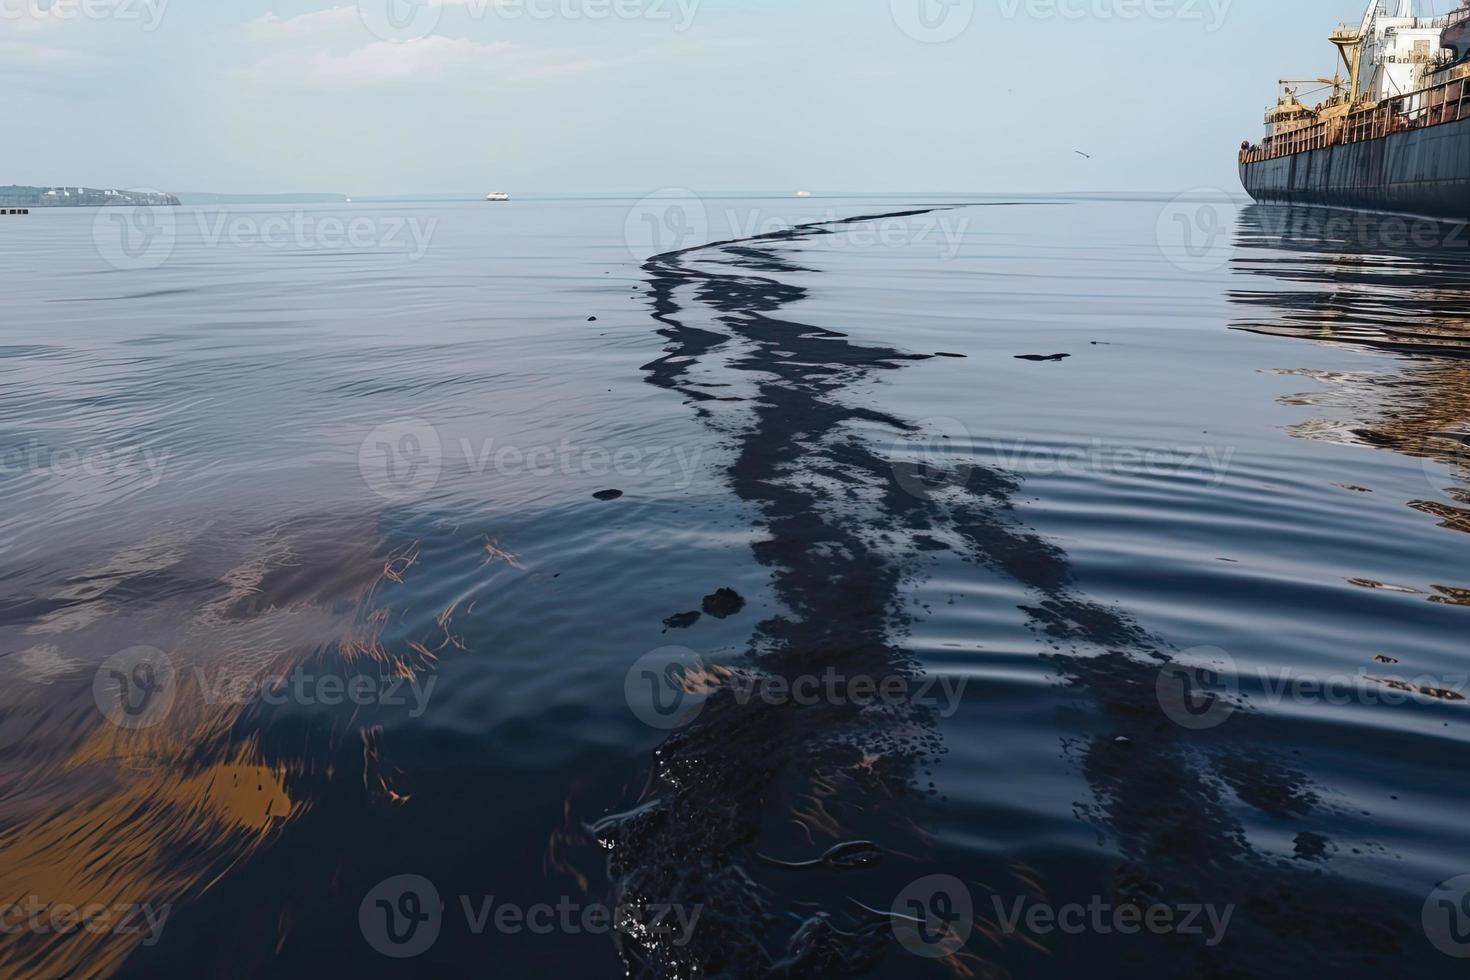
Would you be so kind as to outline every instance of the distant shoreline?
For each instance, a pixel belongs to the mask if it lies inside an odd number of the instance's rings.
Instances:
[[[43,187],[12,185],[0,187],[0,208],[91,207],[180,206],[180,200],[176,195],[154,192],[74,187]]]

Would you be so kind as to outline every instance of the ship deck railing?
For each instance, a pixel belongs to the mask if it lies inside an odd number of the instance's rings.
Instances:
[[[1355,112],[1342,119],[1331,120],[1278,136],[1266,138],[1262,143],[1244,148],[1240,151],[1240,163],[1246,164],[1290,156],[1332,146],[1375,140],[1396,133],[1456,122],[1470,118],[1470,78],[1461,78],[1387,101],[1371,109]]]

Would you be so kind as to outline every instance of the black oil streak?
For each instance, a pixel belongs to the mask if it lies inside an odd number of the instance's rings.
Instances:
[[[1021,486],[1012,474],[972,466],[961,484],[938,468],[901,462],[861,433],[876,427],[900,437],[917,429],[905,419],[855,403],[854,387],[927,358],[894,348],[854,343],[837,330],[782,318],[808,291],[771,276],[802,270],[782,247],[840,233],[843,225],[926,214],[910,211],[820,224],[656,256],[644,266],[666,353],[644,367],[648,383],[685,395],[700,417],[728,432],[730,414],[749,414],[726,478],[737,497],[752,507],[764,538],[752,547],[768,569],[783,610],[757,625],[743,669],[790,677],[838,665],[850,676],[912,674],[919,668],[900,644],[906,625],[899,586],[941,536],[959,542],[968,559],[1022,583],[1036,598],[1025,610],[1038,637],[1056,649],[1049,659],[1090,719],[1070,750],[1093,795],[1078,811],[1120,850],[1119,893],[1248,907],[1232,927],[1250,941],[1207,948],[1199,938],[1162,938],[1189,975],[1228,976],[1271,961],[1353,962],[1396,947],[1389,926],[1351,913],[1334,878],[1292,879],[1248,844],[1229,797],[1301,827],[1320,805],[1304,777],[1266,751],[1234,752],[1257,733],[1249,712],[1233,717],[1229,733],[1186,733],[1162,715],[1155,684],[1170,651],[1123,613],[1079,594],[1066,552],[1017,522],[1011,506]],[[903,812],[918,806],[915,773],[943,749],[932,718],[917,706],[902,707],[878,722],[850,706],[738,703],[724,689],[710,698],[697,722],[671,736],[658,751],[649,787],[637,807],[590,828],[608,850],[613,900],[702,901],[705,917],[688,947],[619,940],[630,976],[853,976],[871,969],[892,942],[887,922],[869,918],[838,925],[854,905],[886,909],[894,896],[866,892],[861,872],[844,877],[848,905],[798,913],[757,882],[758,852],[790,853],[807,844],[783,809],[818,781],[839,791],[826,805],[866,814],[889,807],[888,833],[897,837]],[[690,369],[745,372],[756,394],[720,417]],[[687,326],[682,321],[684,292],[715,315],[718,330]],[[913,849],[917,843],[900,837],[884,850]]]

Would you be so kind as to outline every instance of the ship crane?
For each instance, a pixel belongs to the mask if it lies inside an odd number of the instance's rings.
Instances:
[[[1243,143],[1239,157],[1242,184],[1255,200],[1268,203],[1315,204],[1422,215],[1453,220],[1470,220],[1470,188],[1465,177],[1465,161],[1470,150],[1470,0],[1463,0],[1446,16],[1417,16],[1414,0],[1371,0],[1358,25],[1342,24],[1328,36],[1342,60],[1331,78],[1281,80],[1284,90],[1265,116],[1266,134],[1261,144]],[[1312,109],[1298,97],[1315,83],[1330,87],[1332,96]]]
[[[1351,86],[1348,102],[1355,105],[1359,100],[1362,90],[1360,72],[1364,43],[1382,6],[1381,0],[1370,0],[1359,28],[1354,29],[1346,24],[1340,25],[1329,37],[1330,42],[1337,48],[1347,71]],[[1408,11],[1402,16],[1412,16],[1412,0],[1399,0],[1399,7]]]
[[[1418,66],[1439,61],[1444,53],[1440,43],[1444,26],[1455,15],[1435,21],[1431,27],[1416,19],[1414,0],[1370,0],[1359,27],[1340,25],[1328,38],[1338,50],[1350,82],[1347,103],[1354,107],[1418,88],[1422,79],[1405,75],[1406,66],[1412,64]],[[1412,52],[1400,49],[1400,44],[1414,46]],[[1374,56],[1370,65],[1367,58],[1370,53]]]
[[[1281,79],[1279,83],[1290,97],[1296,98],[1299,89],[1291,87],[1317,83],[1331,87],[1333,91],[1333,102],[1340,100],[1346,83],[1340,74],[1333,78]]]

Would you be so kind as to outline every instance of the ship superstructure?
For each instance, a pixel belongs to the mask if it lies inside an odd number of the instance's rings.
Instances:
[[[1266,114],[1266,135],[1259,144],[1243,143],[1239,160],[1243,185],[1257,200],[1327,204],[1425,214],[1439,217],[1470,218],[1470,0],[1446,16],[1417,17],[1412,0],[1373,0],[1359,25],[1341,25],[1328,37],[1341,56],[1335,77],[1281,81],[1282,95]],[[1310,84],[1330,94],[1311,106],[1299,94]]]

